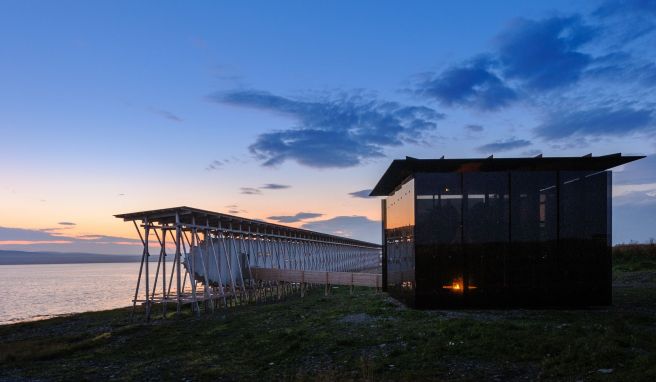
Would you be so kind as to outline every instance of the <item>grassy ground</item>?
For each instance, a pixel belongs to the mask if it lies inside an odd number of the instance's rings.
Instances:
[[[37,322],[0,326],[0,380],[193,380],[536,380],[656,380],[656,269],[631,267],[629,259],[615,262],[614,306],[581,310],[435,311],[430,312],[404,309],[385,296],[368,289],[359,289],[351,296],[346,288],[333,289],[333,295],[324,298],[322,287],[312,291],[305,299],[291,298],[281,303],[256,306],[245,306],[195,319],[187,312],[181,317],[156,320],[150,324],[129,322],[127,309],[80,314]]]

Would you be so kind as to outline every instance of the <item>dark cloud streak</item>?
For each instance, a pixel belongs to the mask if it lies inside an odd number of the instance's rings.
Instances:
[[[320,213],[302,212],[297,213],[297,214],[289,216],[271,216],[266,219],[274,220],[280,223],[293,223],[305,220],[320,217],[324,215]]]
[[[510,138],[510,139],[498,141],[486,144],[481,146],[476,149],[482,153],[492,154],[497,152],[508,151],[520,148],[523,148],[531,145],[530,141],[522,139]]]
[[[537,127],[535,131],[538,136],[547,139],[561,139],[576,136],[594,135],[599,136],[623,136],[627,134],[648,130],[653,130],[655,126],[654,111],[643,109],[635,109],[630,107],[620,108],[601,107],[593,109],[577,110],[567,113],[560,112],[551,114],[544,123]]]
[[[250,195],[258,195],[262,194],[261,190],[257,188],[247,187],[242,187],[240,188],[240,192],[241,194]]]
[[[155,114],[159,115],[166,119],[170,121],[177,122],[183,122],[182,118],[169,111],[155,108],[150,108],[149,110]]]
[[[268,183],[260,187],[260,189],[279,190],[282,189],[287,189],[292,187],[289,185],[280,184],[272,183]]]
[[[484,130],[483,126],[474,124],[468,124],[470,125],[465,125],[464,127],[467,131],[477,133],[481,132]]]

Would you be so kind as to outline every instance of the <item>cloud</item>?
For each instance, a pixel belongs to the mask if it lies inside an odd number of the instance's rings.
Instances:
[[[154,108],[150,108],[149,110],[153,113],[159,115],[168,120],[175,122],[181,122],[184,120],[183,119],[176,115],[168,111],[160,109]]]
[[[601,107],[592,109],[552,113],[544,123],[537,127],[535,131],[539,137],[550,139],[561,139],[576,135],[582,136],[586,135],[603,136],[620,136],[641,131],[652,130],[655,126],[654,111],[645,109],[636,109],[629,107],[619,108]]]
[[[371,193],[372,189],[365,189],[363,190],[357,191],[349,193],[352,197],[359,198],[372,198],[368,195]]]
[[[475,124],[468,124],[470,125],[465,125],[464,127],[467,131],[476,133],[481,132],[484,130],[483,126]]]
[[[489,53],[485,53],[463,63],[449,68],[417,85],[416,93],[438,101],[447,106],[467,106],[483,110],[497,110],[507,106],[520,99],[519,94],[544,91],[563,87],[578,82],[595,58],[581,49],[588,43],[600,35],[599,28],[586,24],[580,14],[566,17],[555,16],[539,20],[515,19],[497,36],[495,48]]]
[[[59,225],[68,226],[75,226],[76,224],[77,223],[69,222],[63,221],[65,222],[58,222]]]
[[[295,126],[287,129],[263,133],[259,135],[249,149],[265,166],[276,166],[290,159],[306,166],[317,168],[340,168],[356,166],[368,159],[382,157],[384,148],[415,142],[436,129],[436,122],[445,116],[425,106],[404,106],[395,102],[381,101],[366,95],[345,93],[309,100],[289,98],[261,91],[251,90],[241,90],[211,95],[210,99],[216,102],[278,113],[288,116],[295,120]]]
[[[654,97],[651,91],[656,85],[656,64],[654,52],[644,47],[653,45],[656,38],[656,2],[652,0],[610,0],[604,2],[590,14],[558,15],[534,19],[516,18],[499,32],[489,49],[424,80],[415,85],[415,93],[438,101],[447,106],[465,106],[481,110],[497,110],[513,105],[521,100],[523,105],[534,107],[545,116],[535,131],[540,138],[550,139],[577,135],[575,144],[588,146],[591,139],[603,135],[619,136],[622,129],[617,121],[627,124],[623,130],[630,133],[644,129],[652,129]],[[576,126],[571,123],[575,119],[592,122],[587,125]],[[605,116],[595,118],[590,112],[601,111]]]
[[[141,252],[135,248],[141,245],[141,241],[134,239],[121,237],[102,235],[88,235],[75,236],[65,235],[49,229],[30,229],[10,227],[0,227],[0,249],[15,249],[33,251],[54,251],[81,252],[127,254],[133,254]]]
[[[656,182],[653,183],[639,184],[613,185],[613,201],[616,205],[631,204],[645,204],[656,203]]]
[[[334,235],[342,236],[374,243],[381,243],[381,222],[368,219],[367,217],[354,215],[355,216],[338,216],[330,219],[310,222],[303,224],[302,228]]]
[[[38,241],[20,240],[0,240],[0,248],[8,246],[18,246],[41,245],[64,244],[70,244],[74,242],[68,240],[42,240]]]
[[[225,164],[223,161],[219,160],[213,160],[206,168],[207,171],[212,171],[221,169],[224,165]]]
[[[271,183],[267,183],[259,187],[240,187],[240,194],[254,195],[258,195],[262,194],[262,190],[279,190],[284,189],[291,188],[291,186],[282,184]]]
[[[281,223],[293,223],[322,216],[324,215],[320,213],[300,212],[295,215],[291,216],[271,216],[266,219],[274,220]]]
[[[493,62],[488,58],[478,58],[459,66],[454,66],[431,78],[417,85],[416,93],[434,99],[447,106],[458,105],[472,106],[484,110],[495,110],[505,106],[517,98],[517,93],[505,84],[492,70]]]
[[[492,153],[512,150],[514,149],[526,147],[531,145],[531,142],[523,139],[510,138],[506,140],[502,140],[486,144],[481,146],[477,148],[478,151],[484,153]]]
[[[629,43],[642,37],[652,32],[656,29],[656,3],[652,0],[610,0],[603,3],[591,14],[614,29],[613,34],[617,41],[618,45]]]
[[[617,185],[645,184],[656,183],[656,153],[634,162],[624,165],[621,171],[613,171],[613,183]]]
[[[477,57],[464,63],[450,68],[417,85],[416,93],[435,99],[448,106],[457,105],[469,106],[484,110],[496,110],[507,106],[518,99],[518,93],[509,83],[514,80],[524,89],[544,91],[576,83],[593,60],[592,56],[581,51],[581,47],[599,35],[598,30],[584,23],[580,15],[565,17],[552,17],[540,20],[516,19],[496,37],[497,45],[495,51]]]
[[[105,235],[97,235],[87,234],[85,235],[76,236],[75,238],[79,240],[92,242],[102,244],[110,244],[133,245],[141,245],[140,240],[130,239],[122,237],[113,236]]]
[[[627,243],[633,240],[641,242],[645,242],[656,237],[656,199],[656,154],[652,154],[643,159],[629,163],[613,171],[613,220],[622,224],[613,224],[613,243]]]
[[[229,209],[226,211],[230,214],[247,213],[247,211],[243,209],[240,209],[238,205],[234,204],[230,204],[232,205],[226,205],[225,208]]]
[[[247,187],[242,187],[240,188],[240,192],[241,194],[252,195],[258,195],[262,194],[261,190],[257,188]]]
[[[579,80],[583,72],[593,60],[589,54],[583,52],[579,49],[598,35],[599,30],[584,23],[580,15],[565,17],[552,17],[540,20],[516,19],[498,36],[497,40],[499,45],[498,56],[505,78],[521,80],[523,85],[531,89],[544,90],[557,88],[575,83]]]
[[[292,186],[282,184],[268,183],[260,187],[260,189],[268,189],[273,190],[286,189],[291,187]]]
[[[0,227],[0,241],[6,241],[10,240],[21,241],[41,241],[64,240],[61,235],[52,234],[44,230],[38,230],[18,228],[6,227]]]
[[[604,18],[605,17],[625,16],[631,14],[636,14],[648,16],[656,16],[656,1],[650,0],[610,0],[602,3],[593,13],[595,16]]]
[[[219,170],[229,165],[235,165],[244,164],[248,162],[243,159],[236,156],[226,158],[222,159],[216,159],[211,162],[206,168],[207,171]]]

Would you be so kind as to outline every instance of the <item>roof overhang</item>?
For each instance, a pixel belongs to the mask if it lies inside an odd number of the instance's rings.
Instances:
[[[391,194],[398,186],[415,173],[422,172],[481,172],[504,171],[602,171],[640,159],[645,156],[622,156],[621,153],[607,155],[594,157],[589,154],[582,157],[544,157],[540,156],[525,158],[494,158],[442,159],[418,159],[407,157],[403,160],[394,160],[390,165],[370,194],[370,196],[386,196]]]

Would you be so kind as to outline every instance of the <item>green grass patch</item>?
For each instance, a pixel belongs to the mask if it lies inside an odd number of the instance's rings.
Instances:
[[[633,282],[635,273],[620,272],[615,281],[633,280],[616,289],[614,306],[579,310],[511,310],[417,311],[399,307],[385,295],[366,288],[356,289],[352,296],[346,288],[334,289],[332,296],[324,297],[322,288],[311,290],[305,299],[294,297],[280,303],[244,306],[195,317],[186,309],[181,316],[158,317],[151,323],[129,321],[129,309],[80,314],[67,317],[0,327],[0,377],[5,376],[51,380],[253,380],[318,381],[351,380],[511,380],[515,379],[574,380],[655,380],[656,373],[656,294],[652,285]],[[643,274],[637,280],[651,280]]]
[[[652,243],[646,244],[625,244],[613,246],[613,264],[614,270],[623,271],[656,270],[656,244]]]

